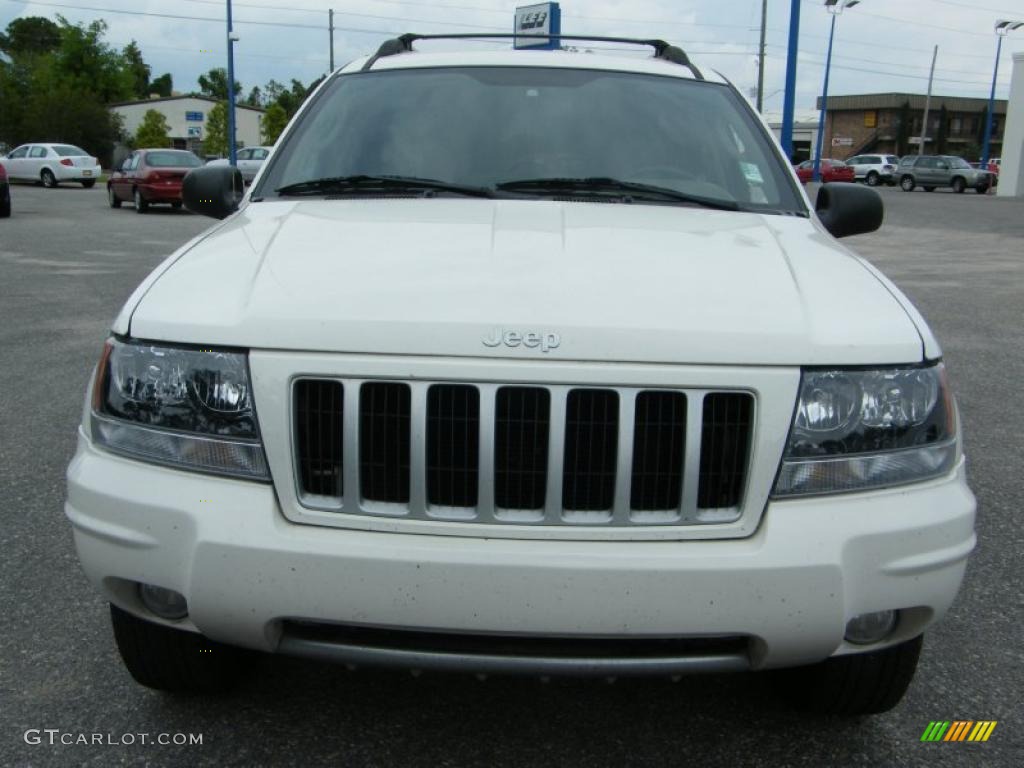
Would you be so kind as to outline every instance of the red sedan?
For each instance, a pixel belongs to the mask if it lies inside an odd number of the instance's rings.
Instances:
[[[855,182],[854,168],[841,161],[822,157],[820,169],[823,182]],[[809,160],[802,163],[797,167],[796,171],[801,183],[809,183],[813,177],[813,160]]]
[[[137,213],[144,213],[152,203],[165,203],[179,209],[182,205],[181,192],[182,180],[189,170],[204,165],[195,154],[187,151],[167,149],[139,149],[128,156],[111,176],[107,183],[108,198],[111,208],[119,208],[123,202],[132,202]]]

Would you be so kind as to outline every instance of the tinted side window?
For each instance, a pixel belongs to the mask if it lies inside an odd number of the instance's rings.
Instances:
[[[42,158],[47,156],[47,149],[44,147],[33,147],[30,151],[28,156],[31,158]]]
[[[28,149],[27,147],[20,147],[9,154],[10,159],[19,159],[25,157],[27,153]]]

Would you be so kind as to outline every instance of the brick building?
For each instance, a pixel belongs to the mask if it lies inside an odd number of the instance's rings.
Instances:
[[[868,152],[901,155],[916,152],[922,125],[926,95],[904,93],[882,93],[855,95],[829,96],[822,152],[823,157],[842,159]],[[988,100],[983,98],[951,97],[932,94],[925,148],[925,153],[960,155],[971,161],[978,160],[981,153]],[[996,100],[994,109],[991,157],[1000,157],[1007,105],[1006,100]],[[816,105],[821,108],[820,96]]]

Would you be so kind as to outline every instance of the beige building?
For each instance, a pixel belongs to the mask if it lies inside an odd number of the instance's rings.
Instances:
[[[210,109],[218,102],[214,99],[202,96],[174,96],[153,98],[110,105],[111,111],[122,116],[125,132],[135,135],[147,110],[154,109],[163,114],[170,128],[169,134],[175,148],[191,150],[202,156],[202,142],[205,134],[206,122]],[[236,142],[239,147],[261,145],[260,119],[263,113],[262,109],[238,105],[236,109]]]

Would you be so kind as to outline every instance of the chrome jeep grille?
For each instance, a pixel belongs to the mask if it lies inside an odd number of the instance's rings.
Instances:
[[[721,523],[739,519],[745,491],[754,422],[754,398],[750,393],[585,386],[374,381],[304,378],[295,382],[292,394],[295,475],[301,505],[311,508],[355,514],[429,520],[558,525],[628,525]]]

